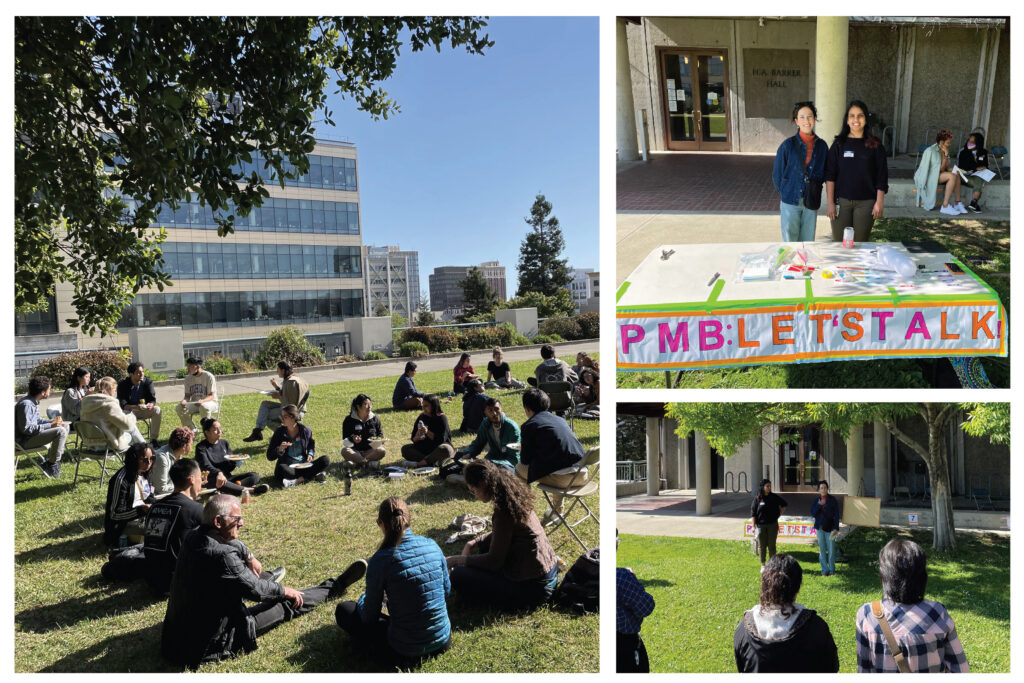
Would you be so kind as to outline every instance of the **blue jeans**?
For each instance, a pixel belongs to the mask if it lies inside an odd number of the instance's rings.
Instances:
[[[799,242],[814,241],[816,224],[817,211],[805,208],[801,197],[796,205],[780,202],[782,240],[786,242]]]
[[[819,560],[822,572],[831,573],[835,573],[835,564],[836,550],[835,539],[831,532],[826,532],[820,529],[816,529],[817,540],[819,551]]]

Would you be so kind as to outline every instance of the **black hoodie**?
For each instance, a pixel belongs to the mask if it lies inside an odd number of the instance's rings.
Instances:
[[[760,636],[751,611],[747,611],[734,633],[734,652],[738,673],[837,673],[839,666],[837,649],[827,624],[814,610],[804,608],[797,616],[788,633],[780,639],[768,639]]]

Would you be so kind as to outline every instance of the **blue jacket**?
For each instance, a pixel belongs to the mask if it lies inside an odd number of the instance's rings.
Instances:
[[[585,454],[584,448],[565,420],[548,411],[540,411],[521,425],[521,462],[528,466],[528,483],[532,483],[551,473],[577,463]]]
[[[797,205],[804,193],[804,162],[806,158],[807,148],[797,133],[783,142],[778,149],[775,159],[772,176],[773,183],[783,203]],[[813,179],[823,179],[825,162],[828,152],[828,147],[824,140],[815,136],[814,148],[807,169],[809,177]]]
[[[840,519],[837,499],[829,494],[824,505],[820,504],[820,497],[816,497],[811,507],[811,514],[814,518],[814,528],[830,532],[834,530],[838,529]]]
[[[30,395],[26,395],[17,402],[15,408],[15,438],[21,445],[41,431],[52,427],[52,421],[40,417],[37,400]]]
[[[396,384],[393,394],[393,407],[399,407],[404,401],[410,397],[421,397],[425,395],[417,391],[412,378],[403,373],[399,378]]]
[[[366,623],[375,622],[380,616],[383,597],[387,594],[390,619],[388,630],[388,642],[395,651],[406,657],[414,658],[439,650],[450,638],[450,624],[445,603],[451,587],[445,556],[433,540],[415,535],[407,529],[399,546],[379,550],[370,558],[366,575],[366,591],[360,598],[358,604],[361,619]]]

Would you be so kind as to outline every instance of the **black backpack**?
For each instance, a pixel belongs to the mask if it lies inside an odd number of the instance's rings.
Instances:
[[[597,613],[599,609],[599,559],[600,551],[599,547],[595,547],[578,557],[554,592],[551,599],[552,604],[582,613]]]

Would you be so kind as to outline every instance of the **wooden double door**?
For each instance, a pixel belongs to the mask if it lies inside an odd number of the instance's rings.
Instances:
[[[667,150],[730,151],[727,74],[727,56],[725,51],[694,49],[663,48],[658,51],[662,76],[661,82]]]

